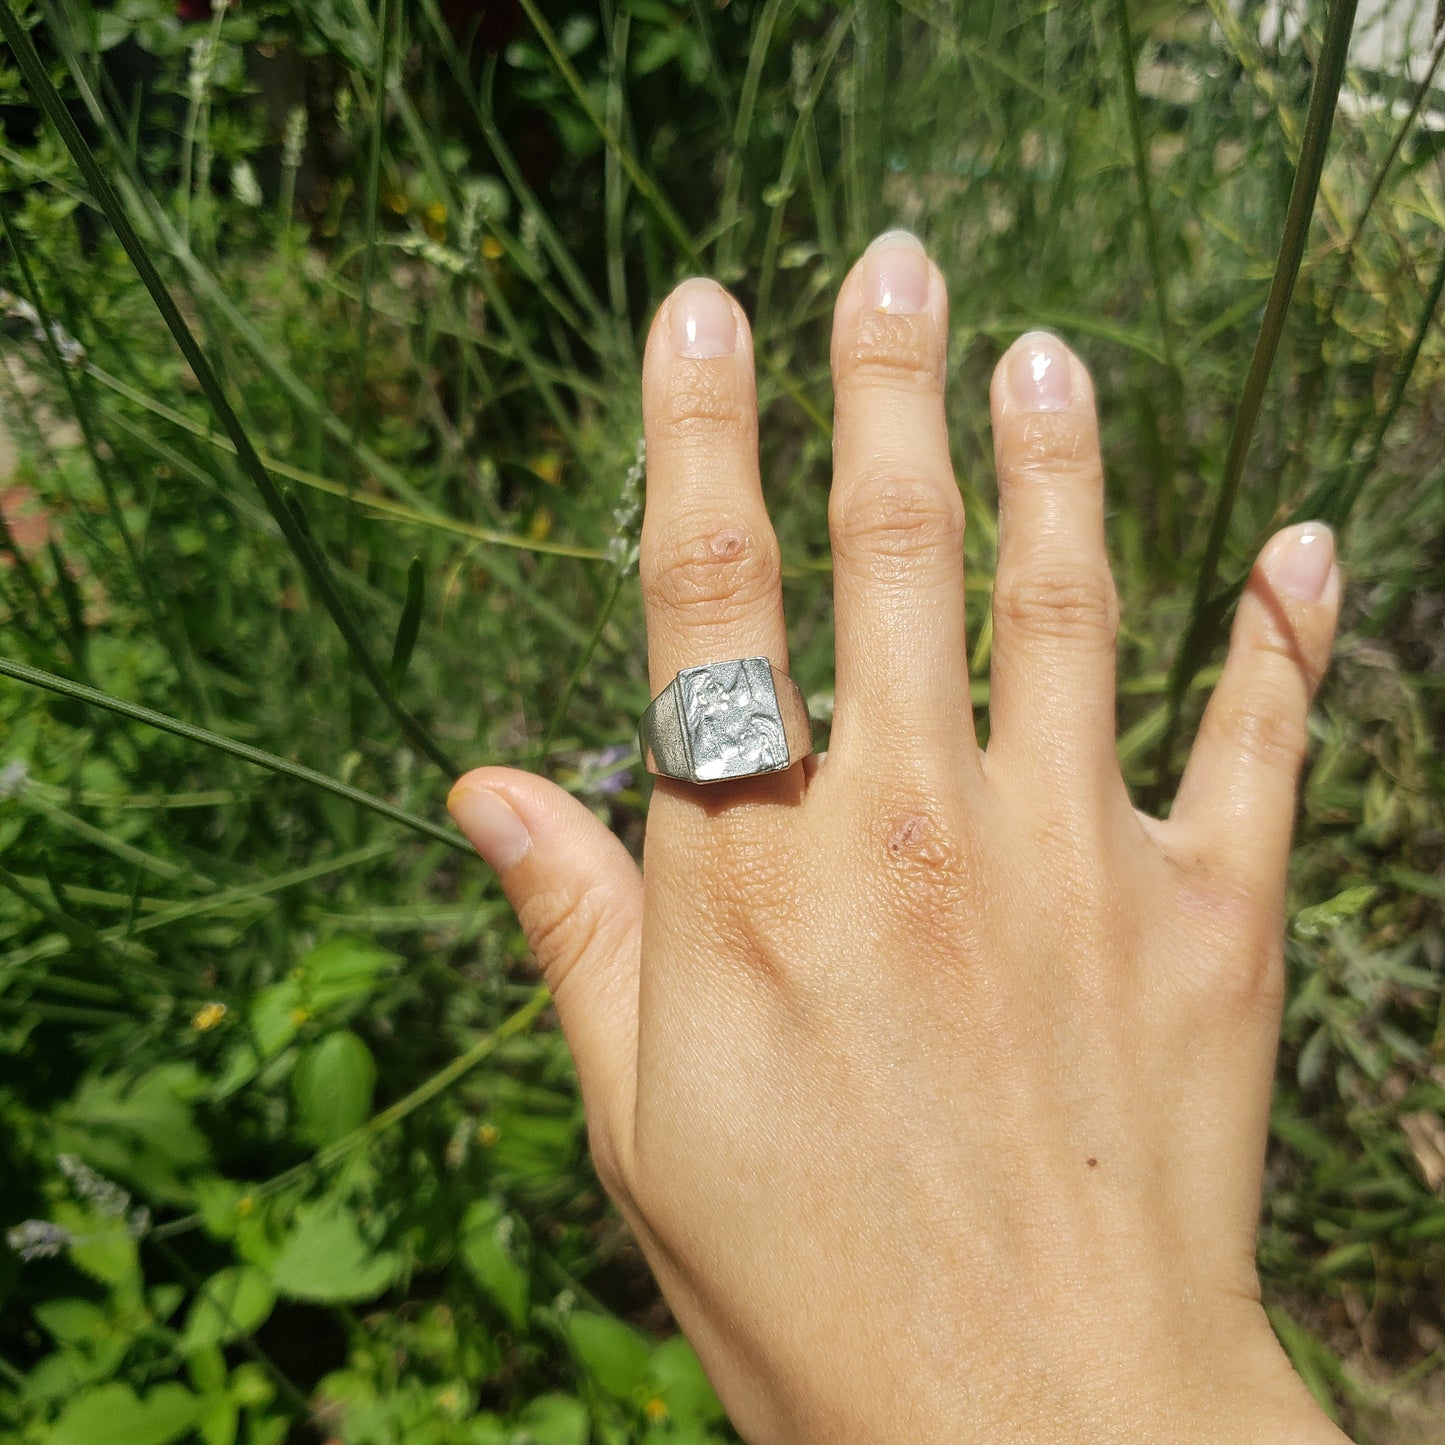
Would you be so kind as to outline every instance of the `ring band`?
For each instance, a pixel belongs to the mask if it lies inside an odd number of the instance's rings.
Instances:
[[[653,774],[701,784],[782,771],[812,752],[812,732],[806,704],[797,683],[762,656],[710,663],[685,669],[651,702],[640,721],[639,738],[644,765]]]

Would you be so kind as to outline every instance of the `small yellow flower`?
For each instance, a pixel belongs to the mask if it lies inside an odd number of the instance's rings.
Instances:
[[[644,1407],[644,1412],[649,1420],[654,1423],[659,1423],[666,1420],[669,1416],[668,1407],[662,1399],[654,1397],[647,1401]]]
[[[477,1128],[475,1137],[478,1144],[484,1148],[491,1148],[500,1140],[500,1131],[493,1123],[483,1123]]]
[[[535,541],[544,541],[551,535],[553,521],[550,511],[544,507],[537,509],[529,521],[526,529],[526,533],[529,539]]]
[[[551,485],[555,485],[559,482],[564,461],[563,453],[555,450],[548,450],[537,453],[531,460],[531,468],[542,480]]]
[[[500,259],[504,253],[504,248],[501,242],[496,236],[488,234],[481,240],[481,254],[487,261],[494,261]]]
[[[398,192],[390,192],[384,199],[385,205],[394,213],[398,215],[405,215],[409,208],[409,201],[405,194]]]
[[[198,1032],[209,1032],[222,1022],[228,1011],[227,1004],[213,1001],[205,1004],[195,1014],[191,1022],[192,1028]]]
[[[443,225],[447,220],[448,212],[446,205],[439,201],[434,201],[427,208],[426,213],[428,218],[435,224],[439,226]]]
[[[238,1216],[245,1217],[254,1211],[255,1203],[253,1197],[249,1195],[243,1195],[237,1199],[235,1209]]]
[[[293,1024],[298,1027],[305,1024],[309,1020],[311,1016],[308,1010],[304,1008],[298,1007],[290,1010],[290,1019]]]
[[[454,1416],[460,1413],[462,1402],[460,1392],[453,1386],[448,1386],[439,1393],[437,1399],[438,1406],[445,1412]]]

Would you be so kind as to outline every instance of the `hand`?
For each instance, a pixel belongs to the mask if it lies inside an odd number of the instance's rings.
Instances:
[[[1241,600],[1228,659],[1167,822],[1132,808],[1114,753],[1115,594],[1104,547],[1102,472],[1090,376],[1057,339],[1024,335],[998,364],[991,397],[1000,500],[989,746],[973,737],[964,636],[963,519],[943,407],[947,313],[944,279],[911,236],[894,232],[875,243],[843,283],[834,321],[835,471],[830,506],[836,617],[836,706],[830,753],[781,773],[708,787],[658,780],[648,821],[644,873],[579,801],[530,775],[488,767],[461,778],[449,806],[503,883],[551,988],[580,1076],[595,1161],[741,1434],[751,1442],[1340,1441],[1277,1345],[1260,1303],[1254,1245],[1281,998],[1284,878],[1309,699],[1327,662],[1341,588],[1328,530],[1308,523],[1270,541]],[[649,477],[641,562],[654,693],[686,665],[757,654],[788,667],[777,549],[759,486],[753,360],[745,317],[712,281],[688,281],[655,318],[643,371]]]

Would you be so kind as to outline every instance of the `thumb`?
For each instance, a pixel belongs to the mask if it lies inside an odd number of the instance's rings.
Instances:
[[[521,771],[490,766],[467,773],[452,787],[447,809],[477,851],[497,873],[552,994],[564,1034],[575,1061],[590,1119],[610,1136],[630,1120],[636,1056],[640,949],[643,892],[640,872],[622,843],[578,800],[549,781]]]

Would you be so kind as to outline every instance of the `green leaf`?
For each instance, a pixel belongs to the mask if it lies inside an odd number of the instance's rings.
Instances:
[[[173,1315],[185,1296],[185,1289],[178,1284],[164,1283],[151,1288],[148,1293],[148,1303],[153,1316],[159,1321],[164,1322]]]
[[[630,1401],[642,1383],[651,1357],[651,1347],[640,1334],[612,1316],[576,1311],[564,1318],[563,1329],[575,1355],[605,1393],[618,1401]]]
[[[49,1445],[167,1445],[185,1434],[197,1416],[201,1402],[180,1384],[161,1384],[139,1399],[127,1384],[111,1383],[90,1391],[73,1400],[56,1423],[49,1438]]]
[[[275,1303],[275,1292],[265,1275],[253,1265],[241,1265],[224,1269],[210,1277],[198,1293],[188,1314],[179,1346],[184,1353],[231,1342],[254,1331],[268,1318]]]
[[[372,1298],[397,1279],[405,1262],[399,1253],[373,1248],[363,1236],[356,1213],[337,1200],[324,1200],[298,1208],[292,1231],[283,1242],[272,1268],[272,1283],[281,1296],[324,1303],[354,1302]]]
[[[34,1317],[50,1335],[62,1344],[80,1344],[97,1340],[109,1331],[108,1318],[104,1311],[89,1301],[78,1299],[59,1299],[39,1302],[33,1309]]]
[[[164,1064],[131,1081],[117,1075],[87,1076],[57,1117],[56,1152],[73,1152],[103,1175],[137,1183],[151,1199],[189,1202],[189,1190],[180,1177],[208,1158],[210,1145],[193,1121],[192,1103],[206,1088],[198,1072],[188,1064]]]
[[[196,1431],[204,1445],[233,1445],[237,1438],[240,1418],[238,1403],[228,1395],[220,1395],[207,1402],[196,1423]]]
[[[586,1409],[578,1399],[558,1394],[540,1396],[530,1402],[517,1418],[517,1427],[521,1439],[533,1441],[538,1445],[587,1445],[589,1438],[589,1417]]]
[[[139,1267],[137,1246],[123,1219],[94,1215],[69,1202],[60,1202],[53,1210],[55,1222],[68,1231],[74,1241],[68,1248],[69,1259],[80,1269],[103,1284],[116,1286],[137,1275]]]
[[[406,674],[420,629],[425,597],[425,581],[421,558],[414,555],[409,566],[407,592],[394,641],[388,674],[389,685],[395,690],[399,688]]]
[[[721,1423],[725,1417],[723,1409],[689,1342],[679,1334],[659,1344],[652,1352],[646,1375],[646,1388],[666,1405],[671,1420],[682,1425]]]
[[[302,1054],[292,1078],[301,1133],[314,1144],[324,1147],[348,1135],[370,1115],[377,1070],[371,1053],[364,1041],[352,1032],[343,1030],[328,1034]]]
[[[272,1058],[291,1042],[308,1015],[301,1005],[301,989],[297,979],[289,978],[259,991],[252,1001],[250,1016],[254,1053],[250,1059],[243,1053],[231,1062],[218,1084],[225,1094],[241,1083],[248,1082],[261,1062]]]
[[[1305,937],[1316,936],[1360,913],[1372,902],[1379,890],[1374,884],[1359,884],[1347,888],[1326,901],[1300,910],[1294,917],[1292,925],[1294,933]]]
[[[470,1205],[462,1221],[460,1246],[462,1258],[471,1276],[517,1331],[525,1330],[530,1296],[530,1273],[518,1259],[516,1223],[498,1199],[480,1199]]]
[[[368,996],[384,972],[396,964],[396,956],[365,941],[341,936],[327,940],[309,952],[285,979],[258,992],[251,1007],[251,1027],[254,1044],[262,1060],[271,1059],[293,1040],[303,1023],[351,1010]]]
[[[316,1014],[363,997],[370,992],[383,972],[398,964],[397,956],[365,940],[338,935],[318,945],[299,962],[298,971],[310,1007]]]

